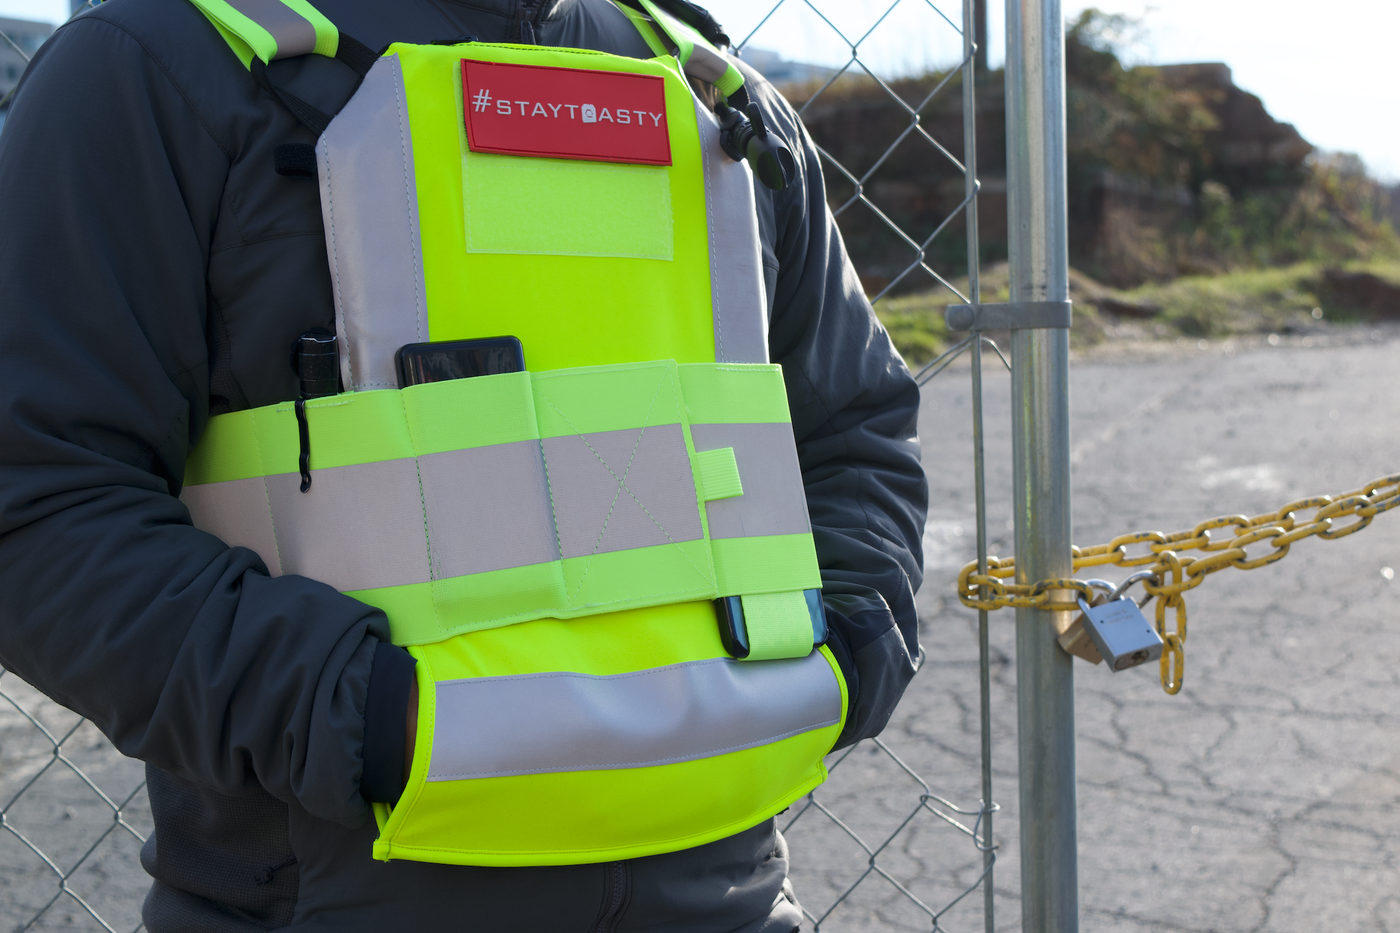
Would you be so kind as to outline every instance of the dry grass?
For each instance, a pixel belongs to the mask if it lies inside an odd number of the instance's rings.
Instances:
[[[1137,339],[1215,338],[1251,334],[1284,333],[1370,319],[1366,315],[1329,300],[1320,264],[1300,263],[1291,266],[1233,271],[1217,275],[1184,276],[1165,283],[1151,284],[1128,290],[1111,289],[1071,269],[1070,296],[1076,302],[1071,346],[1090,347],[1116,338]],[[875,311],[909,364],[925,363],[951,342],[942,316],[946,305],[960,300],[941,286],[938,290],[886,299],[877,303]],[[982,300],[989,303],[1009,300],[1009,274],[1005,262],[986,269],[981,277]],[[1368,272],[1400,287],[1400,261],[1349,263],[1347,271]],[[965,278],[952,283],[965,294],[968,290]]]

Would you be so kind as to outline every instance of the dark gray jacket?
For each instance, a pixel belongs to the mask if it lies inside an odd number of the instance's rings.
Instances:
[[[294,397],[288,349],[296,334],[332,323],[332,303],[316,184],[273,173],[274,146],[314,140],[279,102],[260,88],[189,0],[112,0],[59,30],[29,67],[0,140],[0,495],[0,663],[95,722],[125,754],[146,760],[156,829],[142,856],[155,881],[145,909],[151,931],[358,930],[792,930],[800,916],[781,891],[787,862],[771,823],[692,851],[607,865],[505,870],[372,861],[365,794],[370,772],[401,755],[406,653],[386,643],[383,614],[310,579],[269,575],[257,556],[193,528],[178,495],[186,457],[213,415]],[[926,489],[914,434],[918,392],[866,301],[825,204],[817,153],[789,107],[750,71],[751,87],[798,155],[798,183],[778,196],[758,189],[773,359],[783,364],[833,629],[833,647],[850,687],[851,711],[842,744],[879,732],[913,673]],[[317,0],[319,9],[369,47],[463,37],[516,41],[527,18],[542,43],[650,57],[635,29],[605,0]],[[308,57],[269,68],[276,82],[329,110],[349,74],[339,62]]]

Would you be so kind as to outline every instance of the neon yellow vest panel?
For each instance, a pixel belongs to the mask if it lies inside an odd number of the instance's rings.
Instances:
[[[696,101],[674,57],[639,61],[588,51],[474,43],[455,46],[392,45],[318,141],[317,157],[345,392],[305,403],[312,485],[300,491],[298,423],[292,402],[215,417],[189,461],[182,496],[198,526],[260,553],[271,571],[314,577],[387,612],[393,639],[416,657],[420,705],[413,773],[397,805],[376,805],[375,857],[490,866],[573,864],[660,854],[726,837],[779,812],[825,779],[823,760],[846,718],[845,684],[827,648],[814,649],[806,592],[821,586],[780,368],[766,363],[766,320],[750,171],[722,154],[715,119]],[[504,99],[517,120],[559,120],[590,107],[594,134],[664,126],[669,165],[481,152],[468,130],[470,109]],[[521,339],[529,371],[399,388],[392,356],[403,344],[502,335]],[[244,59],[278,57],[279,47],[335,54],[335,28],[288,1],[287,10],[307,23],[299,46],[282,22],[256,34],[235,3],[195,0]],[[664,111],[634,110],[624,125],[608,100],[574,100],[602,75],[646,77]],[[741,661],[725,653],[712,599],[741,596],[752,651]],[[527,65],[527,83],[487,88],[464,83],[464,61],[493,82]],[[691,58],[722,77],[712,52]]]

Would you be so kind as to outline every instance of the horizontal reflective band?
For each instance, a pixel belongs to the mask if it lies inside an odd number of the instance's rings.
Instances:
[[[544,463],[538,441],[523,441],[507,444],[430,454],[418,459],[434,580],[545,563],[559,559],[558,542],[547,496],[542,494],[546,484]]]
[[[791,426],[785,423],[755,423],[751,424],[692,424],[691,430],[696,450],[703,451],[720,448],[732,448],[743,485],[743,495],[733,498],[718,499],[705,503],[711,539],[800,534],[810,533],[810,521]]]
[[[430,580],[427,543],[422,522],[423,504],[414,460],[396,460],[313,471],[314,484],[306,494],[300,492],[300,475],[290,472],[252,480],[188,487],[181,494],[196,527],[219,535],[227,544],[255,549],[274,574],[299,574],[344,590],[402,585]],[[403,516],[417,514],[418,522],[404,522]]]
[[[271,573],[305,574],[386,611],[397,644],[422,644],[453,634],[550,616],[562,618],[718,596],[793,591],[821,586],[790,427],[758,419],[786,418],[786,400],[779,367],[676,363],[661,362],[545,372],[506,374],[313,400],[306,407],[312,484],[300,492],[296,417],[288,404],[216,417],[187,466],[183,498],[197,527],[261,554]],[[686,425],[687,417],[723,417],[729,411],[736,423]]]
[[[703,538],[695,487],[681,425],[675,424],[578,436],[546,438],[542,443],[549,472],[549,494],[552,499],[561,552],[567,558],[696,540]]]
[[[596,676],[564,672],[437,682],[430,781],[447,781],[541,773],[640,768],[715,756],[762,745],[840,721],[841,696],[831,688],[833,674],[825,658],[815,651],[804,658],[748,664],[725,659],[698,661],[613,676]]]
[[[228,546],[249,548],[260,556],[273,577],[283,573],[271,518],[265,477],[254,477],[224,482],[184,487],[179,498],[189,511],[195,527],[216,535]]]
[[[703,537],[694,482],[680,424],[498,445],[312,471],[312,486],[301,494],[299,474],[287,473],[256,479],[189,487],[183,496],[197,526],[220,534],[228,544],[252,547],[280,572],[302,574],[348,592],[404,585],[555,561],[570,558],[698,540]]]
[[[342,342],[340,357],[343,385],[354,390],[397,387],[394,357],[400,346],[429,340],[420,229],[412,146],[401,65],[397,56],[387,56],[375,62],[356,93],[332,121],[317,144],[322,213],[336,309],[336,328]]]

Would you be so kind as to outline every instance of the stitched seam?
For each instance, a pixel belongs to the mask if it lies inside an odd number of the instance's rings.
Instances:
[[[554,530],[558,559],[562,566],[563,555],[562,538],[559,528],[548,458],[544,447],[543,438],[537,440],[544,470],[549,498],[549,505],[551,512],[551,520]],[[513,617],[508,615],[499,617],[489,621],[497,621]]]
[[[333,276],[333,286],[337,316],[345,325],[344,330],[348,331],[348,321],[344,306],[339,271],[339,261],[336,243],[334,215],[333,174],[331,160],[331,145],[323,140],[320,148],[324,153],[325,170],[326,216],[327,229],[326,233],[331,259],[330,265]],[[345,370],[349,377],[349,387],[352,391],[357,388],[354,377],[353,355],[347,333],[342,333],[341,338],[343,344],[342,351]]]
[[[538,680],[568,679],[621,681],[651,676],[658,672],[685,669],[697,669],[721,664],[742,663],[721,657],[688,662],[679,662],[655,668],[610,675],[596,675],[566,671],[555,671],[493,677],[460,678],[439,682],[439,686],[456,686],[464,684],[478,684],[486,681],[497,682],[525,682]]]
[[[189,108],[196,120],[231,164],[235,159],[235,154],[226,149],[181,85],[176,81],[168,68],[141,39],[122,26],[99,16],[84,17],[80,22],[99,22],[111,28],[121,32],[142,48],[146,55],[160,70],[172,87],[181,97]]]
[[[593,550],[590,554],[588,562],[573,593],[567,596],[568,603],[572,605],[587,578],[597,554],[602,538],[605,533],[617,501],[621,493],[622,481],[618,480],[618,486],[615,490],[613,499],[602,527],[595,541]],[[564,419],[593,454],[604,466],[616,480],[616,475],[581,434],[577,430],[565,415],[554,403],[541,393],[541,397]],[[640,443],[641,437],[639,433],[637,445],[634,444],[633,455],[635,455],[636,448]],[[562,562],[562,539],[560,543]],[[631,462],[629,458],[629,468]]]
[[[663,533],[671,544],[677,547],[677,548],[700,576],[706,582],[712,582],[709,576],[700,569],[679,546],[678,544],[647,508],[626,485],[626,477],[630,474],[631,462],[630,457],[628,466],[620,483],[622,489],[624,489],[632,499]],[[656,398],[659,397],[660,385],[658,385],[657,393],[654,397],[645,419],[641,432],[638,437],[637,445],[634,448],[633,456],[640,444],[645,432],[651,414],[654,409]],[[666,381],[670,381],[671,377],[669,368],[666,372]],[[677,390],[673,382],[672,387],[673,393]]]
[[[572,603],[582,588],[597,555],[617,502],[621,495],[625,481],[626,471],[624,471],[624,478],[618,481],[610,507],[598,535],[595,539],[594,545],[584,572],[580,577],[579,582],[574,591],[569,598],[569,602]],[[641,441],[641,434],[639,434],[637,442],[634,446],[632,453],[634,457],[635,452]],[[584,443],[594,454],[597,459],[597,454],[585,439]],[[630,471],[631,459],[629,456],[628,469]],[[609,469],[610,473],[617,479],[616,474]]]
[[[690,596],[699,598],[708,592],[713,596],[712,590],[697,588],[649,593],[641,596],[580,604],[573,609],[595,609],[608,606],[627,606],[642,603],[648,606],[661,605],[665,602],[656,602],[672,596]],[[538,619],[544,617],[537,611],[527,611],[485,619],[476,620],[444,628],[441,630],[448,633],[468,632]],[[455,579],[472,574],[464,574],[449,579]],[[707,579],[707,583],[713,585],[713,581]]]
[[[711,156],[706,141],[702,140],[702,160],[706,199],[707,233],[710,267],[712,310],[712,318],[715,336],[716,361],[724,360],[725,356],[723,345],[722,322],[716,276],[718,272],[716,236],[712,206],[715,202],[712,177]],[[703,132],[707,127],[703,120],[697,120],[698,127]]]
[[[597,555],[600,544],[610,522],[611,516],[622,490],[624,480],[618,480],[618,486],[615,490],[613,499],[601,528],[595,541],[593,549],[589,556],[589,560],[573,593],[567,596],[568,603],[572,605],[583,585]],[[547,402],[565,421],[595,457],[616,480],[617,476],[596,451],[578,431],[564,413],[546,396],[541,392],[539,396]],[[640,433],[632,452],[633,457],[642,438]],[[561,562],[563,558],[561,539],[560,544]],[[659,394],[660,382],[656,390]],[[629,469],[632,461],[629,457]],[[653,406],[655,401],[654,395]]]
[[[807,384],[812,393],[813,397],[821,407],[826,414],[823,424],[829,424],[833,416],[833,412],[822,397],[811,378],[800,364],[793,363],[792,366]],[[847,453],[849,453],[849,443],[847,443]],[[783,366],[783,371],[786,372],[786,366]]]
[[[437,577],[433,563],[431,536],[426,505],[426,498],[423,486],[420,461],[415,447],[413,457],[420,499],[420,507],[423,518],[423,525],[427,555],[430,588]],[[433,607],[434,619],[440,631],[443,627],[442,619],[437,604],[437,600],[430,595],[430,601]],[[403,393],[399,392],[399,397],[406,426],[409,423]],[[412,445],[412,437],[410,433],[410,445]]]
[[[428,556],[430,580],[437,579],[432,556],[431,541],[426,504],[426,499],[421,476],[421,465],[415,448],[413,457],[420,498],[420,507],[423,517],[423,523]],[[402,392],[399,397],[406,425],[408,422],[408,417]],[[412,440],[410,435],[410,444],[412,447]]]
[[[663,385],[670,380],[671,374],[668,368],[664,373],[664,378],[659,382],[640,430],[623,476],[619,478],[616,473],[607,463],[566,415],[546,396],[541,392],[540,397],[553,408],[605,469],[618,481],[618,487],[603,526],[598,535],[583,574],[574,592],[569,598],[571,605],[582,587],[598,553],[601,542],[620,493],[625,490],[630,497],[665,535],[669,543],[677,549],[705,583],[713,582],[709,576],[697,566],[661,524],[626,485],[626,477],[630,472],[633,459],[639,447]],[[589,605],[608,605],[605,603]]]
[[[409,174],[410,164],[404,130],[403,121],[406,110],[399,80],[400,74],[399,69],[394,69],[392,77],[396,100],[402,156],[406,212],[410,230],[409,244],[412,255],[412,270],[414,286],[414,306],[416,334],[419,342],[423,341],[422,291],[418,273],[419,258],[417,241],[413,234],[417,232],[413,200],[410,193],[410,179]]]

